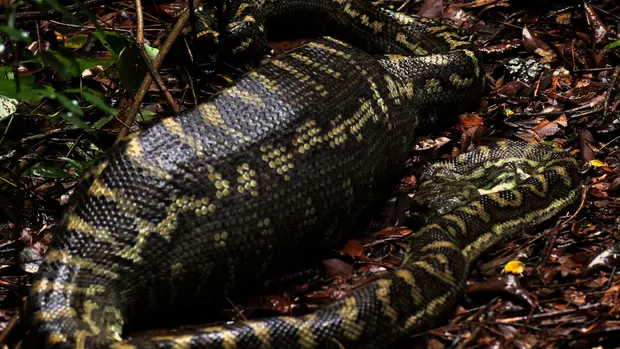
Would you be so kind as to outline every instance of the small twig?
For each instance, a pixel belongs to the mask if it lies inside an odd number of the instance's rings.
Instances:
[[[581,73],[584,73],[597,72],[614,70],[616,68],[612,67],[606,67],[602,68],[589,68],[575,69],[571,72],[575,74]]]
[[[0,144],[2,144],[3,143],[6,136],[9,130],[15,115],[14,113],[12,114],[11,114],[8,122],[1,137],[0,138]]]
[[[574,219],[577,215],[582,209],[584,205],[588,188],[589,188],[589,185],[587,185],[582,187],[582,191],[581,200],[579,207],[577,209],[569,218],[565,220],[562,224],[565,224]]]
[[[43,52],[43,40],[42,38],[40,25],[39,21],[36,21],[36,28],[37,36],[38,50],[39,54],[42,54]]]
[[[513,323],[509,324],[512,326],[521,327],[527,328],[536,331],[544,331],[544,330],[534,326],[525,324],[517,323]],[[495,321],[485,321],[484,324],[489,325],[497,325],[506,326],[506,324],[504,323],[499,322]]]
[[[195,90],[193,82],[193,79],[189,78],[191,79],[188,79],[189,88],[192,94],[193,100],[194,100],[194,104],[196,107],[198,103],[198,99]],[[189,75],[189,74],[186,67],[184,67],[185,73],[188,77]]]
[[[614,18],[616,20],[620,20],[620,16],[618,16],[601,8],[597,7],[593,7],[595,10],[603,13],[609,16]]]
[[[513,116],[527,116],[525,117],[542,116],[546,117],[553,116],[559,116],[563,114],[569,115],[569,114],[587,109],[593,107],[587,104],[581,106],[566,110],[562,111],[552,112],[547,112],[525,113],[518,113]],[[589,113],[597,112],[600,109],[596,108],[583,113],[584,114],[572,115],[571,118],[577,117]]]
[[[165,84],[151,62],[145,50],[143,45],[140,45],[138,50],[142,59],[146,66],[152,79],[156,84],[176,116],[180,113],[180,110],[174,99],[167,88]]]
[[[144,43],[144,22],[143,15],[142,0],[136,0],[136,4],[135,8],[136,12],[136,18],[137,22],[136,27],[136,40],[139,46],[143,49]]]
[[[479,309],[475,314],[471,316],[470,325],[474,325],[473,321],[477,320],[479,322],[486,322],[486,318],[488,317],[488,313],[491,309],[497,303],[500,298],[496,296],[495,298]],[[472,331],[471,335],[461,342],[457,341],[451,345],[451,348],[462,348],[466,347],[470,344],[477,340],[483,327],[484,326],[476,326],[476,328]],[[462,327],[459,332],[459,339],[462,338],[460,334],[464,331]]]
[[[601,109],[597,107],[597,108],[592,109],[592,110],[570,116],[570,118],[574,119],[577,118],[594,114],[598,113],[600,110]]]
[[[537,267],[546,264],[550,257],[558,235],[560,228],[564,225],[558,225],[552,229],[551,233],[546,243],[542,253],[542,257],[537,264]]]
[[[79,143],[83,135],[84,134],[80,134],[74,142],[68,151],[65,156],[66,157],[68,158],[75,148]]]
[[[28,159],[21,158],[23,159],[18,162],[18,163],[12,170],[11,172],[16,174],[20,173],[32,165],[32,162],[28,161]],[[1,183],[0,184],[0,192],[3,188],[5,182],[6,183],[13,185],[15,185],[8,180],[11,174],[11,173],[5,175],[0,177],[0,178],[4,183]],[[41,145],[35,150],[35,154],[40,155],[45,151],[46,147],[45,145]]]
[[[19,310],[11,319],[7,324],[0,334],[0,347],[5,347],[5,343],[10,334],[12,334],[18,324],[20,320],[20,317]]]
[[[80,128],[76,126],[69,126],[64,128],[52,129],[46,132],[38,134],[25,137],[20,140],[20,144],[24,144],[31,141],[41,140],[57,134],[64,133],[72,132],[78,130],[80,130]]]
[[[142,102],[152,82],[152,78],[151,75],[146,75],[141,86],[135,96],[133,103],[127,112],[124,122],[123,121],[124,127],[119,130],[115,143],[117,143],[124,138],[128,131],[128,126],[132,125],[140,108]],[[182,14],[166,40],[161,47],[159,52],[152,64],[154,70],[157,71],[160,67],[165,57],[171,48],[176,39],[181,33],[189,17],[190,13],[189,9],[186,9]],[[195,7],[199,5],[200,0],[194,0]]]
[[[556,112],[543,112],[523,113],[516,113],[512,116],[515,117],[532,117],[541,116],[546,117],[559,116],[568,112],[570,111],[558,111]]]
[[[7,179],[3,177],[0,177],[0,181],[1,181],[15,188],[19,187],[14,183]],[[0,188],[1,190],[3,186],[1,182],[0,184]]]
[[[617,268],[618,267],[614,265],[614,266],[611,273],[607,283],[606,284],[605,288],[608,289],[612,286],[613,282],[613,276],[616,272]],[[615,308],[615,306],[616,302],[614,301],[613,303]],[[615,293],[615,297],[617,297],[617,293]]]
[[[48,21],[56,25],[72,28],[87,29],[93,30],[97,30],[96,26],[88,25],[82,25],[66,23],[61,22],[53,20]],[[133,33],[133,26],[128,26],[126,27],[122,26],[118,27],[118,26],[114,28],[117,32],[128,33]],[[152,27],[148,27],[144,28],[145,33],[146,32],[150,31],[155,32],[160,32],[163,30],[158,26],[153,25]]]
[[[237,314],[237,315],[241,317],[243,321],[247,321],[248,320],[243,314],[241,309],[227,296],[226,295],[226,299],[230,305],[234,309]]]
[[[599,148],[599,151],[603,149],[609,145],[613,143],[619,139],[620,139],[620,136],[618,136],[614,138]]]
[[[397,12],[399,12],[405,7],[409,4],[410,0],[407,0],[405,1],[398,7]]]
[[[605,99],[603,105],[604,110],[603,113],[604,118],[603,119],[603,125],[611,124],[612,119],[611,121],[609,118],[609,100],[613,90],[616,84],[617,79],[620,74],[620,66],[619,66],[615,68],[613,76],[606,93]]]
[[[589,304],[582,307],[565,310],[551,312],[539,314],[532,315],[530,319],[543,319],[572,314],[578,311],[594,309],[600,308],[602,306],[597,303],[595,304]],[[501,319],[497,319],[496,322],[503,324],[512,324],[521,321],[528,320],[529,316],[520,316],[516,317]]]

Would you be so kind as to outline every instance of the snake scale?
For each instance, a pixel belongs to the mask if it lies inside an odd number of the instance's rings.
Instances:
[[[240,295],[259,280],[282,272],[285,266],[336,247],[370,200],[386,192],[397,179],[417,132],[428,132],[442,121],[442,116],[475,104],[482,91],[484,73],[476,50],[441,22],[420,20],[385,8],[378,2],[355,0],[250,0],[227,6],[225,33],[202,30],[199,36],[215,38],[233,54],[251,56],[263,51],[269,29],[285,25],[296,35],[308,28],[321,37],[264,63],[183,116],[166,118],[142,132],[131,135],[101,157],[73,195],[73,201],[33,283],[27,307],[30,330],[23,344],[25,348],[304,348],[386,348],[432,326],[453,307],[460,296],[471,261],[491,247],[563,211],[580,193],[576,160],[564,152],[546,146],[506,141],[493,148],[484,147],[431,167],[422,188],[447,188],[452,183],[472,182],[482,193],[444,212],[414,234],[400,269],[313,313],[297,317],[282,316],[145,338],[123,339],[123,329],[153,319],[219,305],[229,296]],[[514,183],[509,188],[496,180]]]

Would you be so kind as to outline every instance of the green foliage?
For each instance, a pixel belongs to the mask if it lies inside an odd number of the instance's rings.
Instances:
[[[32,40],[28,32],[25,32],[10,26],[0,26],[0,32],[4,33],[9,39],[14,41],[21,42],[29,43],[33,41]]]
[[[40,166],[36,165],[38,166],[34,166],[23,173],[24,176],[33,176],[42,178],[53,179],[65,179],[72,178],[72,175],[71,175],[62,169],[57,167]]]
[[[41,56],[42,60],[45,65],[65,79],[69,79],[73,77],[79,77],[80,73],[81,73],[79,64],[74,55],[72,55],[71,51],[64,50],[62,53],[51,50],[49,50],[42,53]]]
[[[32,103],[38,103],[43,98],[49,98],[55,93],[55,89],[48,85],[37,84],[33,75],[19,77],[20,90],[18,91],[12,67],[0,67],[0,94],[8,98],[13,98],[22,101],[28,101]],[[32,61],[26,61],[21,63],[36,62],[41,62],[37,59]]]
[[[619,47],[620,47],[620,40],[617,40],[605,46],[605,49],[613,49]]]
[[[92,164],[92,160],[90,161],[81,161],[69,158],[64,157],[58,158],[66,162],[68,167],[72,169],[73,169],[73,177],[76,178],[82,177],[88,169]]]
[[[116,60],[119,77],[125,88],[132,91],[137,91],[147,72],[147,69],[144,65],[139,52],[139,47],[128,42],[124,37],[112,32],[100,32],[93,33]]]
[[[91,90],[82,88],[60,91],[56,90],[53,84],[38,80],[32,75],[22,75],[16,77],[12,66],[0,67],[0,95],[20,101],[35,104],[44,99],[56,100],[64,109],[59,115],[66,121],[81,128],[88,128],[89,124],[82,120],[85,109],[93,106],[109,114],[104,120],[100,119],[95,123],[102,125],[116,115],[116,110],[105,103],[101,94]],[[79,81],[83,72],[95,66],[102,66],[105,70],[116,65],[130,88],[135,85],[135,80],[139,78],[134,69],[131,73],[128,67],[136,62],[119,60],[119,54],[129,45],[125,39],[115,34],[98,30],[94,34],[109,51],[113,58],[102,59],[78,52],[88,41],[88,34],[78,34],[67,39],[64,43],[64,47],[58,47],[54,50],[46,50],[36,57],[29,57],[18,64],[40,65],[53,72],[55,76],[67,81]],[[8,26],[0,26],[0,32],[12,41],[27,44],[33,40],[28,33],[12,26],[10,20]],[[64,18],[73,17],[57,0],[37,0],[38,4],[42,10],[54,9],[63,14]],[[81,13],[86,13],[93,23],[97,22],[95,17],[84,7]],[[76,95],[81,96],[90,106],[75,100]],[[127,53],[127,57],[140,56]],[[5,45],[0,45],[0,50],[6,49]],[[31,54],[24,50],[24,55]]]
[[[83,88],[78,90],[70,90],[67,92],[80,93],[83,98],[105,112],[112,115],[116,115],[117,111],[113,108],[109,106],[101,99],[101,94],[98,92],[87,88]]]
[[[88,35],[84,34],[79,34],[71,37],[66,40],[64,44],[66,48],[73,49],[79,49],[83,47],[88,41]]]
[[[143,122],[147,123],[150,121],[155,119],[159,114],[155,112],[142,108],[141,110],[140,108],[140,113],[138,114],[141,122]]]

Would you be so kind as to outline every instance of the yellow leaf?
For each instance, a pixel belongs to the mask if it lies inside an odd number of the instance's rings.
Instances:
[[[87,43],[88,39],[88,35],[83,34],[79,34],[65,39],[65,47],[66,47],[70,49],[79,49],[81,48]]]
[[[603,162],[599,160],[598,160],[595,159],[590,161],[590,164],[595,167],[603,167],[607,165]]]
[[[230,76],[222,74],[218,74],[218,75],[226,80],[226,82],[230,84],[234,82],[234,81]]]
[[[61,33],[56,31],[55,31],[54,32],[58,41],[61,42],[65,41],[68,38]]]
[[[512,260],[507,263],[504,268],[504,272],[506,273],[519,274],[519,275],[523,273],[525,269],[525,265],[523,262],[516,260]]]

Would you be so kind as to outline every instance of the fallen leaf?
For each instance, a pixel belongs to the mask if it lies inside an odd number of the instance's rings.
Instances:
[[[443,0],[425,0],[418,14],[419,16],[429,18],[443,18]]]
[[[350,264],[343,261],[339,259],[331,258],[333,259],[327,259],[322,262],[325,268],[326,274],[332,277],[347,277],[353,274],[353,266]]]
[[[344,246],[340,251],[341,253],[346,254],[350,256],[355,258],[359,258],[362,255],[363,251],[363,247],[361,243],[357,240],[350,239],[347,242]]]
[[[589,2],[584,1],[583,3],[585,14],[586,12],[586,18],[590,27],[592,34],[592,39],[594,43],[598,44],[606,41],[609,31],[596,12],[595,8],[588,3]]]
[[[553,49],[545,42],[537,37],[525,24],[522,33],[524,46],[529,52],[536,53],[543,57],[555,56]]]

